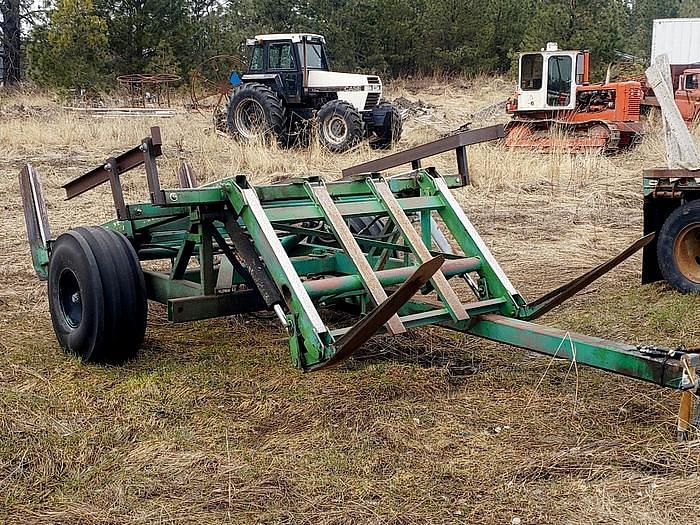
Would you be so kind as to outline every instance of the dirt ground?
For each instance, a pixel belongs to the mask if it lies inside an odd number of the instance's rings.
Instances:
[[[365,146],[342,155],[329,155],[316,144],[302,152],[240,145],[212,132],[208,119],[181,111],[173,119],[108,119],[69,113],[45,95],[0,95],[0,331],[0,523],[76,523],[505,524],[700,524],[697,496],[700,442],[675,443],[675,418],[679,395],[651,385],[433,328],[421,329],[397,338],[377,337],[341,369],[305,375],[291,367],[284,333],[270,315],[232,317],[174,326],[168,325],[164,309],[151,303],[145,345],[138,359],[120,367],[84,365],[62,353],[50,327],[45,284],[35,279],[26,242],[17,178],[21,166],[30,160],[42,175],[54,237],[72,226],[97,224],[112,217],[107,186],[66,203],[60,185],[137,143],[152,125],[161,125],[165,144],[160,169],[166,186],[174,183],[176,166],[186,157],[205,181],[244,172],[259,183],[312,173],[335,179],[343,167],[381,155]],[[466,211],[518,289],[531,300],[611,256],[642,234],[641,169],[664,164],[658,122],[651,120],[645,141],[634,151],[611,157],[510,151],[497,144],[474,146],[469,153],[474,184],[457,192]],[[545,324],[631,343],[700,346],[700,297],[682,296],[661,285],[640,285],[641,256],[636,256],[542,320]],[[499,111],[479,111],[509,95],[509,82],[484,78],[477,81],[430,80],[392,84],[389,95],[424,105],[409,111],[405,136],[396,149],[419,144],[471,122],[473,127],[504,119]],[[126,199],[144,199],[143,177],[135,173],[126,177]],[[442,172],[454,171],[452,155],[434,158]]]

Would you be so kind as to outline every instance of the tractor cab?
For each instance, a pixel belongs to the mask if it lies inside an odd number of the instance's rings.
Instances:
[[[293,71],[300,73],[306,70],[318,70],[329,71],[329,65],[325,49],[325,40],[323,36],[314,34],[271,34],[269,35],[259,35],[245,41],[250,51],[248,73],[252,73],[287,71]]]
[[[516,111],[563,110],[576,108],[576,87],[589,84],[589,53],[585,51],[559,51],[557,44],[550,42],[547,47],[539,52],[524,53],[520,55],[519,64],[519,80],[516,92],[517,106],[509,109]]]
[[[329,71],[329,64],[325,49],[325,40],[323,36],[314,34],[271,34],[267,35],[257,35],[253,38],[246,41],[249,51],[248,70],[241,80],[248,81],[267,81],[274,80],[277,85],[275,90],[290,104],[300,103],[305,95],[305,88],[308,84],[309,71]]]

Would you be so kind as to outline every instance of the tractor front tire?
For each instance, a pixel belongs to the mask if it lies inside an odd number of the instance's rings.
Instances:
[[[230,133],[235,137],[247,141],[266,140],[272,138],[279,140],[285,133],[285,111],[281,100],[273,90],[265,85],[257,83],[248,83],[234,93],[229,103],[227,115],[227,125]]]
[[[49,305],[53,327],[61,347],[67,352],[79,357],[85,362],[99,362],[118,363],[134,357],[143,340],[147,319],[147,299],[144,277],[134,248],[122,234],[99,227],[78,227],[59,236],[52,248],[49,266],[48,285]]]
[[[670,286],[684,293],[700,293],[700,200],[694,200],[674,210],[668,217],[659,231],[657,239],[657,252],[658,264],[662,275]]]
[[[340,153],[346,151],[356,145],[363,137],[362,119],[356,108],[346,101],[338,100],[332,100],[323,105],[318,112],[317,116],[318,124],[319,138],[322,144],[330,151],[336,153]]]
[[[401,116],[395,106],[389,102],[384,101],[377,105],[376,110],[384,114],[383,122],[382,126],[375,127],[375,135],[374,139],[370,141],[370,146],[375,149],[390,149],[395,143],[399,141],[403,130],[403,124]]]

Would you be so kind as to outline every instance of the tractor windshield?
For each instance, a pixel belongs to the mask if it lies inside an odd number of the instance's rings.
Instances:
[[[548,63],[547,102],[548,106],[568,106],[570,102],[571,98],[572,62],[572,57],[563,55],[561,56],[550,56]]]
[[[296,69],[292,44],[288,42],[284,42],[282,43],[273,43],[269,45],[268,53],[269,69],[292,70]]]
[[[327,70],[328,68],[326,59],[322,44],[320,43],[316,43],[305,41],[305,51],[304,48],[304,43],[297,43],[300,60],[304,60],[304,53],[306,53],[306,64],[308,69],[312,69]]]

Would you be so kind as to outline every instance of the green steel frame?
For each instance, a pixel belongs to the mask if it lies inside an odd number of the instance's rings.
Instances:
[[[243,175],[196,187],[189,166],[182,167],[180,188],[160,189],[154,158],[160,154],[160,133],[154,133],[139,146],[66,185],[69,199],[104,182],[111,182],[118,217],[102,226],[122,233],[131,241],[142,263],[149,299],[167,305],[169,321],[176,322],[273,309],[288,332],[292,363],[307,371],[337,361],[348,338],[361,343],[376,332],[400,333],[410,328],[435,324],[464,333],[566,359],[676,389],[695,389],[695,370],[700,364],[699,354],[656,347],[630,345],[572,333],[528,322],[569,297],[652,239],[647,237],[617,258],[533,303],[527,303],[509,280],[458,203],[452,190],[463,185],[461,176],[442,176],[430,167],[390,177],[370,172],[330,183],[311,177],[278,184],[253,186]],[[40,277],[46,277],[52,244],[38,176],[29,165],[20,174],[29,237],[35,269]],[[124,204],[118,176],[144,163],[151,196],[149,203]],[[386,296],[436,257],[445,262],[415,296],[412,292],[398,304]],[[329,306],[368,317],[382,315],[382,322],[330,328],[321,316]],[[368,228],[350,231],[348,220],[360,217],[365,225],[380,221],[382,234],[367,234]],[[436,232],[441,226],[460,253],[438,246]],[[472,295],[467,301],[458,297],[455,282]],[[153,261],[167,264],[168,270],[152,269]]]

